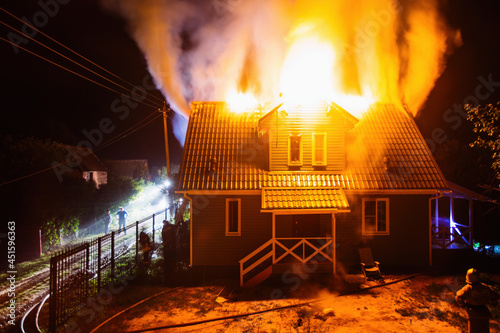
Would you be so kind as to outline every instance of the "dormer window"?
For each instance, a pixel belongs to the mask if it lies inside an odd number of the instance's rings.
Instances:
[[[326,133],[313,133],[312,138],[312,145],[313,155],[312,166],[327,166],[327,146]]]
[[[291,166],[301,166],[302,164],[302,136],[300,135],[294,135],[290,134],[289,136],[288,145],[288,165]]]

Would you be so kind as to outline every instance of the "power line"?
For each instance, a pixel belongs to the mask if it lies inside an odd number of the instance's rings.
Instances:
[[[124,138],[138,130],[147,125],[161,116],[161,114],[155,117],[146,123],[135,129],[131,131],[130,132],[131,128],[138,125],[140,122],[128,129],[119,134],[113,138],[112,138],[96,147],[95,151],[101,150],[102,149]],[[154,113],[152,114],[141,121],[142,122],[144,121],[152,115],[154,115]],[[125,133],[129,131],[130,131],[129,133]]]
[[[34,172],[30,174],[26,175],[1,183],[0,182],[0,186],[6,185],[11,183],[25,179],[42,173],[59,167],[69,163],[70,161],[65,161],[67,162],[60,163],[44,169]],[[119,138],[109,140],[105,143],[97,147],[98,148],[93,151],[97,151],[115,143],[140,129],[149,124],[153,121],[159,118],[162,115],[158,115],[146,123],[123,136]],[[141,121],[142,122],[152,115],[150,115]],[[118,135],[119,137],[123,133],[128,131],[129,129]],[[113,142],[109,142],[113,140]],[[138,124],[134,125],[135,126]]]
[[[44,44],[24,33],[18,30],[13,27],[2,21],[0,21],[0,23],[35,42],[40,45],[46,48],[60,56],[85,69],[94,74],[112,83],[125,90],[130,91],[132,95],[136,95],[138,94],[121,85],[117,83],[112,80],[107,78],[100,74],[70,58],[64,55],[48,46]],[[154,101],[148,99],[148,98],[144,98],[153,103],[157,103]]]
[[[5,9],[0,7],[0,11],[1,10],[15,19],[21,22],[29,27],[34,30],[38,32],[47,38],[66,49],[80,57],[88,62],[117,78],[133,87],[138,88],[131,83],[117,75],[109,71],[103,67],[94,62],[77,52],[68,47],[46,34],[35,27],[24,21],[19,18]],[[150,95],[161,102],[164,100],[153,95]],[[148,94],[144,89],[139,88],[137,89]],[[25,36],[33,40],[35,40],[28,36],[21,32]],[[18,31],[16,29],[12,28],[11,29]]]
[[[71,161],[68,161],[61,163],[35,172],[18,178],[14,179],[1,183],[0,182],[0,186],[6,185],[14,182],[28,178],[36,175],[56,168],[66,164],[70,162]]]
[[[140,121],[121,133],[103,143],[95,149],[97,151],[113,144],[144,127],[160,117],[160,114],[138,127],[137,126],[145,121],[152,116],[156,114],[156,110],[159,104],[153,105],[149,104],[137,99],[133,96],[138,94],[92,70],[74,60],[73,60],[50,47],[36,40],[0,20],[0,23],[46,48],[66,59],[117,86],[131,92],[131,98],[136,101],[150,107],[155,108],[155,112]],[[85,60],[113,76],[128,84],[134,88],[161,101],[161,99],[134,85],[104,68],[54,39],[31,25],[27,22],[23,21],[6,10],[0,7],[2,11],[25,24],[34,30]],[[58,63],[25,48],[2,37],[0,39],[18,48],[31,54],[56,66],[95,84],[122,96],[122,93],[116,90],[94,80],[82,74],[76,72]],[[1,183],[0,186],[6,185],[18,181],[25,179],[56,168],[69,163],[68,161],[32,173],[24,176]],[[144,98],[152,103],[157,103],[146,98]]]
[[[114,92],[120,95],[122,95],[122,93],[116,90],[98,82],[85,76],[67,68],[38,54],[29,50],[10,41],[0,36],[0,40],[2,40],[15,46],[25,51],[46,61],[71,73],[98,85],[104,88]],[[145,105],[153,108],[157,108],[157,106],[146,103],[140,100],[134,100]]]

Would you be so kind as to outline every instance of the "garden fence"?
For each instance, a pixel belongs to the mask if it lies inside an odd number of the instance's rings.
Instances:
[[[104,287],[129,274],[130,270],[136,266],[140,256],[139,241],[139,231],[144,227],[154,243],[155,229],[162,227],[162,223],[156,218],[164,211],[160,211],[126,226],[126,233],[115,231],[93,240],[62,251],[53,256],[50,261],[50,290],[49,313],[49,332],[54,333],[72,316],[89,301],[97,296]],[[168,214],[165,210],[165,220]]]

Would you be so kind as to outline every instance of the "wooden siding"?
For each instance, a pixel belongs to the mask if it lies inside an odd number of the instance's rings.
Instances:
[[[332,111],[327,115],[326,107],[315,108],[309,107],[302,110],[298,109],[290,110],[287,116],[279,114],[269,118],[264,126],[268,130],[269,150],[269,171],[286,171],[290,170],[299,171],[340,171],[344,170],[345,164],[344,148],[345,144],[345,132],[347,128],[347,119],[337,111]],[[327,166],[313,166],[313,144],[312,137],[314,133],[322,134],[326,132],[327,138]],[[302,165],[299,167],[289,167],[288,162],[288,143],[290,135],[301,135],[302,139]]]
[[[193,205],[192,210],[193,217],[192,220],[192,232],[193,242],[192,246],[193,254],[193,266],[202,265],[238,265],[240,260],[267,241],[272,238],[272,214],[268,214],[260,213],[261,196],[225,196],[221,195],[213,196],[205,196],[193,195],[192,200]],[[225,202],[226,198],[241,198],[241,236],[225,236]]]
[[[275,215],[276,231],[276,238],[284,238],[297,237],[299,236],[294,234],[294,223],[295,215]],[[318,217],[318,225],[317,234],[305,235],[308,237],[324,237],[331,236],[332,217],[331,214],[320,214]],[[299,219],[301,214],[296,214],[299,215]]]
[[[398,195],[386,196],[382,195],[374,196],[355,196],[347,194],[351,209],[350,213],[336,215],[337,239],[337,260],[351,269],[360,270],[358,249],[364,247],[371,247],[374,259],[380,262],[382,266],[427,266],[429,262],[429,208],[428,195]],[[362,236],[362,197],[389,198],[390,235]]]

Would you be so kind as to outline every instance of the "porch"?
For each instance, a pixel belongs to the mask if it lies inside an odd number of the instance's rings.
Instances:
[[[487,201],[485,197],[451,182],[446,181],[451,191],[437,196],[430,199],[430,222],[432,249],[447,249],[451,250],[462,249],[471,249],[473,246],[473,218],[474,200]]]
[[[281,271],[290,269],[292,267],[296,272],[309,274],[316,273],[325,272],[325,268],[331,272],[335,271],[335,254],[334,239],[331,237],[309,237],[305,238],[289,237],[284,238],[273,238],[239,261],[240,267],[240,286],[244,286],[248,287],[257,285],[269,277],[271,274],[280,272],[280,264],[282,266]]]

